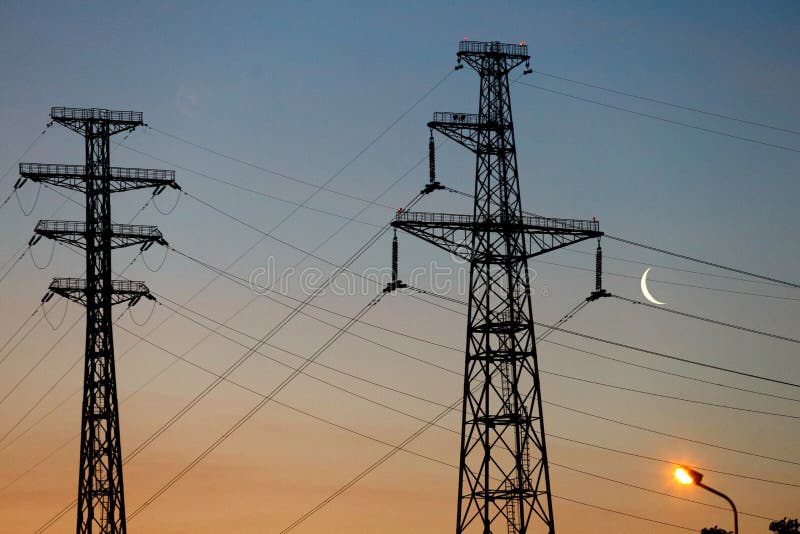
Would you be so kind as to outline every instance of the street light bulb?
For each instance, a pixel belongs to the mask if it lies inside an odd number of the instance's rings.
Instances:
[[[676,469],[674,474],[676,479],[682,484],[687,485],[694,483],[694,479],[686,469],[682,467]]]

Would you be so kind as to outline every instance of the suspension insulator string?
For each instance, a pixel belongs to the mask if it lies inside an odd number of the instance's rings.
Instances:
[[[433,135],[431,129],[429,140],[429,144],[428,148],[429,154],[429,183],[433,185],[436,181],[436,174],[435,151],[435,147]]]

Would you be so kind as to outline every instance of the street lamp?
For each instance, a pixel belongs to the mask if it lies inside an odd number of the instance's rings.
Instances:
[[[736,507],[733,501],[726,495],[721,492],[702,483],[703,474],[685,466],[681,466],[676,469],[674,474],[676,479],[682,484],[686,485],[693,484],[725,499],[731,505],[734,515],[734,534],[738,534],[738,515]]]

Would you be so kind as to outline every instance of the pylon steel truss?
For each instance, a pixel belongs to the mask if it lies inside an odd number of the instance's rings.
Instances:
[[[82,135],[85,141],[85,165],[21,163],[19,167],[22,185],[26,179],[85,193],[85,221],[39,221],[35,230],[37,235],[60,241],[85,250],[86,279],[55,278],[49,288],[51,292],[86,306],[86,337],[84,367],[77,525],[77,534],[124,534],[126,529],[121,444],[115,370],[111,306],[123,302],[134,303],[143,297],[151,298],[145,283],[126,280],[112,280],[111,250],[115,248],[165,242],[159,230],[152,226],[111,224],[111,193],[149,187],[176,187],[173,171],[117,168],[110,167],[109,146],[111,136],[143,125],[141,112],[56,107],[51,110],[51,119]]]
[[[458,58],[480,75],[480,101],[478,113],[436,113],[428,126],[476,153],[476,171],[473,215],[407,212],[398,213],[393,225],[469,261],[470,271],[459,488],[456,533],[506,533],[555,532],[542,407],[542,401],[532,315],[532,305],[527,259],[574,243],[602,235],[596,221],[523,216],[521,204],[508,75],[512,69],[530,60],[526,46],[493,42],[461,41]]]

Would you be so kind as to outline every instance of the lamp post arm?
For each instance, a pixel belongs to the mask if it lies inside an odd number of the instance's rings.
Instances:
[[[728,496],[721,492],[715,489],[700,482],[696,482],[695,485],[705,489],[710,492],[721,497],[727,501],[730,505],[733,511],[734,515],[734,534],[739,534],[738,527],[738,513],[736,507],[734,503]]]

